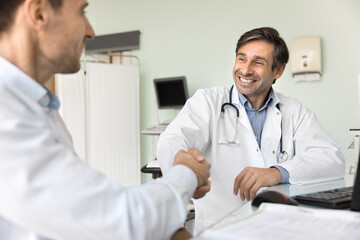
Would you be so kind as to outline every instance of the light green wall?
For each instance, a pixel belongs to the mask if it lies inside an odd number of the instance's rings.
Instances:
[[[354,151],[346,149],[353,139],[348,129],[360,127],[357,85],[357,75],[360,71],[360,0],[259,0],[255,1],[235,0],[183,0],[179,1],[165,0],[89,0],[88,17],[98,35],[137,30],[141,30],[140,49],[132,53],[140,58],[141,78],[141,129],[151,126],[156,122],[155,106],[156,102],[152,79],[156,78],[183,75],[187,77],[189,89],[191,95],[199,88],[232,84],[231,72],[235,58],[234,48],[238,39],[242,33],[255,27],[268,26],[276,28],[288,44],[295,37],[316,35],[321,37],[323,46],[323,75],[320,81],[295,83],[292,79],[289,66],[274,86],[275,90],[297,98],[302,101],[315,112],[322,125],[341,147],[347,161],[353,162]],[[151,153],[151,140],[149,136],[142,136],[141,142],[142,164],[146,163]],[[172,114],[163,110],[160,119]],[[148,176],[143,176],[143,181],[147,180]]]

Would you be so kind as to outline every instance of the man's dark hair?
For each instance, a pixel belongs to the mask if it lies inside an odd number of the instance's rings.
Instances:
[[[289,58],[289,52],[286,44],[279,34],[278,31],[270,27],[263,27],[261,28],[257,28],[244,33],[240,38],[237,43],[236,50],[236,54],[238,53],[238,49],[247,43],[254,40],[262,40],[272,44],[274,44],[275,48],[273,56],[274,61],[272,67],[272,71],[275,69],[288,62]]]
[[[19,7],[24,1],[25,0],[0,0],[0,34],[7,30],[12,24],[14,20],[14,16],[16,12]],[[63,0],[47,0],[55,10],[62,6]]]

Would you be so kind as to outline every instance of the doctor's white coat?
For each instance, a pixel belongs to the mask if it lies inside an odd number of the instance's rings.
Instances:
[[[276,165],[280,165],[288,171],[290,176],[289,180],[290,184],[304,184],[338,179],[343,178],[345,165],[343,156],[338,146],[327,134],[320,125],[314,113],[297,100],[277,93],[269,107],[263,129],[260,150],[245,109],[239,102],[238,93],[234,87],[232,101],[238,108],[240,113],[239,124],[236,125],[236,111],[232,108],[227,108],[224,120],[224,125],[220,119],[222,103],[229,102],[229,87],[215,87],[207,89],[198,90],[188,101],[175,119],[160,137],[158,143],[157,157],[160,161],[161,170],[165,175],[172,166],[174,156],[180,149],[197,148],[205,155],[206,160],[211,163],[211,191],[204,197],[194,201],[195,207],[195,233],[208,226],[244,203],[239,196],[233,196],[233,187],[236,176],[247,166],[266,168]],[[280,149],[280,141],[282,133],[283,150],[287,152],[289,156],[287,161],[280,163],[276,160]],[[219,144],[223,139],[232,140],[236,131],[239,144]],[[279,102],[280,111],[276,106]]]

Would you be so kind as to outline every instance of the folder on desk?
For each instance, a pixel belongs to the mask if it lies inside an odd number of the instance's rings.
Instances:
[[[220,239],[226,240],[243,239],[263,240],[270,239],[282,240],[311,239],[321,239],[332,240],[345,239],[352,240],[359,239],[360,233],[360,213],[356,212],[341,210],[318,209],[270,203],[262,203],[258,210],[251,215],[244,218],[240,216],[225,224],[216,226],[210,229],[206,230],[199,236],[195,239],[201,240]]]

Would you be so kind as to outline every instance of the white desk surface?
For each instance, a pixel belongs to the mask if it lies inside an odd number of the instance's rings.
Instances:
[[[321,191],[350,186],[353,186],[354,175],[346,175],[344,179],[313,184],[301,185],[281,184],[273,186],[266,190],[271,190],[278,191],[288,196],[292,196],[296,195],[309,193],[319,191]],[[235,210],[220,221],[208,227],[211,228],[220,224],[224,224],[232,222],[236,218],[240,216],[246,217],[251,215],[258,209],[251,206],[251,202],[247,202],[246,204]],[[200,236],[201,238],[201,233]]]
[[[317,183],[313,184],[301,185],[281,184],[270,187],[269,190],[272,190],[280,192],[288,196],[292,196],[296,195],[309,193],[319,191],[329,190],[332,189],[345,187],[352,186],[353,184],[354,175],[349,176],[348,174],[344,179],[343,179],[332,181]]]

